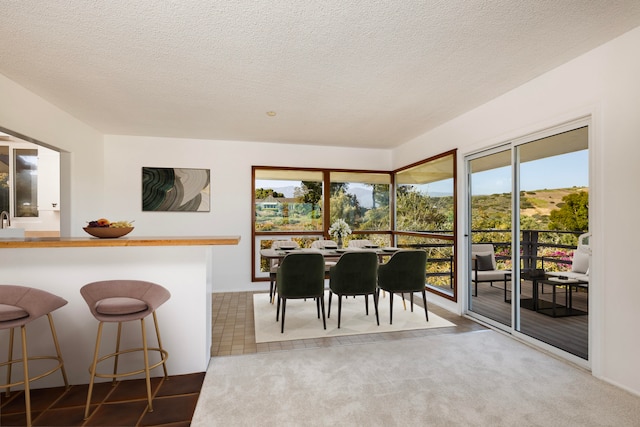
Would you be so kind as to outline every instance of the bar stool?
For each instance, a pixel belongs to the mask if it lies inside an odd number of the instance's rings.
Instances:
[[[170,298],[170,291],[159,285],[151,282],[136,280],[108,280],[89,283],[82,287],[80,291],[92,314],[99,322],[95,350],[92,364],[89,370],[91,374],[85,410],[85,420],[89,417],[91,397],[95,378],[112,378],[115,386],[116,379],[121,377],[145,373],[148,405],[148,411],[153,412],[150,378],[150,371],[162,364],[165,379],[168,375],[166,365],[168,353],[162,346],[156,313],[156,309]],[[122,323],[140,319],[142,336],[142,347],[120,350]],[[116,346],[115,352],[98,358],[104,322],[113,323],[118,323]],[[144,367],[138,370],[124,373],[117,373],[119,354],[143,352]],[[148,347],[144,320],[149,314],[153,315],[158,345],[157,349]],[[114,358],[113,374],[97,373],[97,364],[111,358]],[[161,360],[153,365],[149,365],[149,351],[157,351]]]
[[[69,386],[51,312],[67,304],[67,300],[42,290],[28,287],[13,285],[0,285],[0,330],[9,329],[8,362],[0,363],[0,367],[7,366],[6,384],[0,384],[0,388],[6,388],[6,396],[10,396],[10,388],[19,385],[24,385],[25,402],[27,426],[32,426],[31,413],[30,383],[60,370],[66,389]],[[45,315],[48,317],[52,337],[56,352],[56,356],[27,356],[27,342],[26,325]],[[57,366],[35,377],[29,377],[29,361],[44,359],[58,361]],[[13,359],[14,329],[19,326],[21,330],[22,350],[22,359]],[[11,383],[12,367],[15,363],[23,363],[23,380]]]

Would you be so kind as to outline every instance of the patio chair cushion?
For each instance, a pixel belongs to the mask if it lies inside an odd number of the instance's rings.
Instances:
[[[476,254],[477,270],[480,271],[487,271],[494,270],[492,254],[480,255],[479,253],[477,256]]]
[[[573,256],[571,272],[580,273],[586,274],[589,269],[589,254],[583,251],[579,250],[575,250]]]

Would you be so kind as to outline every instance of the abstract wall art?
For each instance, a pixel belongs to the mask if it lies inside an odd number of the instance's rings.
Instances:
[[[174,168],[142,167],[142,211],[174,211],[197,212],[210,212],[210,169]]]

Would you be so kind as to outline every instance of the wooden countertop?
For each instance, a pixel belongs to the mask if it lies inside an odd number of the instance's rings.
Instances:
[[[115,238],[75,237],[66,238],[62,237],[42,238],[13,238],[0,240],[0,248],[49,248],[72,247],[114,247],[137,246],[197,246],[220,245],[237,245],[240,240],[240,236],[177,236],[173,237],[169,236],[151,237],[125,237]]]

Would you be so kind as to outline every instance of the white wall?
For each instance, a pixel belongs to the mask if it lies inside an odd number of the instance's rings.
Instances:
[[[591,116],[591,135],[590,218],[594,249],[591,272],[590,293],[591,362],[593,374],[640,395],[640,369],[636,366],[640,355],[640,335],[634,331],[640,322],[638,274],[637,261],[640,257],[640,246],[636,243],[640,199],[634,195],[640,179],[638,163],[640,153],[640,27],[584,55],[402,146],[394,152],[394,167],[409,163],[415,159],[453,148],[459,148],[459,177],[464,178],[463,158],[468,153],[586,116]],[[459,206],[463,206],[465,179],[459,179]],[[464,247],[464,233],[460,233],[459,246]],[[463,230],[464,223],[461,215],[458,229]],[[459,283],[463,283],[464,277],[460,272]]]
[[[81,228],[85,223],[87,211],[102,204],[103,182],[103,135],[76,119],[57,107],[0,74],[0,92],[4,98],[0,106],[0,126],[36,140],[61,151],[61,187],[60,226],[62,235],[81,235],[85,233]]]
[[[105,139],[105,189],[104,208],[96,208],[87,219],[106,217],[113,220],[135,220],[132,236],[183,235],[241,235],[241,243],[237,246],[214,247],[213,274],[214,292],[257,290],[268,290],[268,282],[251,283],[251,167],[255,165],[367,169],[372,170],[390,170],[390,150],[352,149],[336,147],[301,146],[284,144],[122,136],[107,135]],[[211,212],[142,212],[141,191],[142,166],[153,167],[178,167],[211,169]]]

